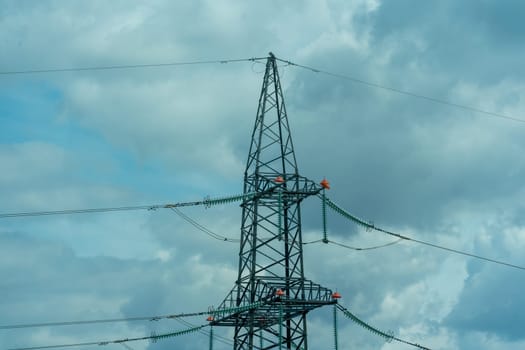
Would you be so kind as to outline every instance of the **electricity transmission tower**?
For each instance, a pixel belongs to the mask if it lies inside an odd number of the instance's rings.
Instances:
[[[308,349],[306,316],[309,311],[322,306],[337,303],[332,291],[306,279],[304,273],[300,205],[303,200],[322,191],[323,187],[299,174],[293,147],[275,56],[270,52],[267,62],[244,178],[244,199],[242,205],[241,239],[239,257],[238,277],[233,288],[217,310],[236,308],[236,313],[217,313],[210,320],[211,326],[225,326],[234,327],[234,349]]]

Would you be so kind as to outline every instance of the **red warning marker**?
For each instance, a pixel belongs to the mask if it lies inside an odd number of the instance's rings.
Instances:
[[[332,298],[335,299],[340,299],[342,297],[340,293],[339,292],[335,292],[334,294],[333,292]]]
[[[328,190],[330,189],[330,185],[328,181],[327,181],[325,177],[320,183],[320,184],[324,189],[328,189]]]
[[[275,183],[284,183],[285,181],[283,177],[281,176],[277,176],[274,180]]]

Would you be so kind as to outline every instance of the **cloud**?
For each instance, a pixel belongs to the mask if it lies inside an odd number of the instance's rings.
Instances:
[[[79,257],[67,246],[58,241],[39,239],[18,233],[9,234],[3,233],[0,237],[3,249],[1,273],[3,277],[4,301],[1,306],[2,312],[2,324],[24,323],[30,320],[40,322],[145,316],[206,310],[210,300],[218,301],[227,288],[212,288],[225,280],[234,280],[234,271],[227,267],[206,263],[197,255],[174,262],[154,260],[138,261],[99,256],[86,258]],[[49,344],[60,342],[90,341],[119,339],[143,334],[144,329],[156,330],[157,334],[182,327],[172,322],[160,321],[158,325],[151,323],[120,323],[91,327],[80,335],[78,326],[21,330],[14,330],[1,334],[2,344],[7,347]],[[206,323],[203,319],[192,321],[199,324]],[[32,298],[36,289],[40,298]],[[22,249],[27,253],[21,256],[18,252]]]
[[[7,1],[0,9],[0,64],[6,70],[134,64],[264,56],[272,50],[278,57],[371,82],[519,118],[523,115],[523,56],[520,22],[521,4],[459,3],[449,1],[434,3],[359,1],[354,2],[250,3],[202,1],[187,3],[159,1],[143,3],[93,1],[86,3],[51,1]],[[242,192],[242,177],[261,85],[263,63],[242,63],[14,76],[2,75],[0,87],[0,188],[2,212],[167,203]],[[524,196],[521,124],[367,86],[278,63],[300,172],[316,182],[327,176],[333,186],[328,195],[339,204],[375,224],[420,239],[522,265]],[[238,245],[213,240],[171,212],[162,211],[23,219],[0,222],[0,284],[6,295],[0,306],[1,323],[133,316],[139,314],[201,310],[219,303],[233,285],[237,271]],[[376,326],[435,349],[498,349],[523,347],[522,326],[519,272],[405,242],[378,250],[354,251],[331,245],[305,245],[306,277],[343,293],[343,305]],[[176,323],[158,323],[86,328],[58,328],[0,333],[0,341],[10,346],[24,346],[149,334],[184,327]],[[237,206],[185,209],[185,213],[218,234],[239,238],[240,211]],[[389,242],[389,237],[359,229],[331,212],[328,216],[328,238],[361,248]],[[340,317],[340,348],[399,349],[401,344],[385,343]],[[319,310],[311,314],[311,348],[332,342],[331,310]],[[322,238],[320,201],[310,198],[303,207],[304,235],[310,240]],[[135,349],[192,348],[208,346],[205,334],[153,344],[137,343]],[[232,337],[225,328],[216,332]]]

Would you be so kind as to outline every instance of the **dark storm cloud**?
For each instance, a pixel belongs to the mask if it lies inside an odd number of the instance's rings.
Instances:
[[[524,73],[518,62],[523,59],[524,52],[519,49],[519,37],[523,31],[519,17],[523,10],[523,4],[518,2],[497,3],[490,1],[477,1],[422,3],[415,4],[409,1],[401,1],[395,3],[385,2],[377,13],[373,28],[373,39],[382,42],[401,37],[419,39],[423,44],[423,48],[418,50],[413,47],[400,53],[397,62],[403,64],[415,61],[431,73],[431,69],[437,75],[444,71],[455,73],[456,77],[478,82],[495,82]]]
[[[519,154],[524,145],[519,130],[522,125],[487,119],[487,117],[370,87],[309,72],[299,72],[290,87],[289,104],[300,128],[296,141],[314,161],[307,162],[306,169],[321,174],[333,173],[332,180],[348,187],[347,198],[353,198],[352,206],[383,221],[433,226],[440,221],[451,202],[472,201],[471,205],[496,199],[505,200],[521,189],[521,178],[525,169]],[[462,96],[462,81],[470,80],[475,74],[475,89],[485,92],[492,103],[489,107],[514,111],[519,116],[524,107],[519,99],[507,99],[509,91],[488,89],[492,81],[483,68],[478,68],[469,61],[458,61],[449,69],[437,67],[435,72],[425,65],[431,62],[433,38],[443,38],[442,30],[447,30],[444,5],[433,6],[429,4],[410,5],[405,16],[393,16],[388,4],[384,4],[375,15],[373,36],[367,53],[340,50],[326,51],[313,54],[308,64],[361,79],[457,102],[484,104],[483,99],[473,101]],[[483,56],[484,47],[474,48],[464,47],[457,55]],[[501,81],[516,74],[508,64],[501,64],[507,71],[497,73]],[[460,20],[454,22],[458,15],[455,11],[451,23],[466,26],[465,30],[474,30]],[[430,33],[422,33],[418,31],[426,17],[432,18],[423,28]],[[503,57],[514,57],[514,52],[510,51]],[[449,34],[457,42],[461,40],[457,35]],[[415,45],[413,53],[406,45]],[[437,48],[437,52],[444,54],[444,50]],[[499,137],[492,133],[497,128]],[[465,73],[458,74],[456,67]],[[313,129],[317,137],[312,138]]]
[[[470,276],[465,282],[465,288],[459,300],[459,306],[448,317],[445,323],[460,331],[475,331],[495,334],[504,339],[512,341],[523,340],[523,326],[525,318],[521,311],[525,306],[525,302],[522,297],[522,292],[524,285],[522,281],[516,279],[513,273],[509,271],[499,272],[494,269],[488,269],[482,273]]]

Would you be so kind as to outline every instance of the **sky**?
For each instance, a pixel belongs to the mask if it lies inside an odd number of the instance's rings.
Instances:
[[[342,207],[376,225],[421,240],[519,265],[525,266],[525,161],[523,157],[525,122],[525,78],[522,15],[525,3],[518,1],[286,1],[127,1],[0,0],[0,72],[12,71],[266,57],[271,50],[279,58],[364,81],[518,119],[512,120],[442,104],[281,63],[279,68],[300,174],[318,182],[325,176],[331,183],[330,198]],[[243,174],[265,66],[260,61],[112,70],[0,75],[0,213],[174,203],[241,193]],[[237,274],[238,245],[211,239],[170,210],[157,210],[0,219],[0,325],[161,315],[200,311],[219,305],[232,287]],[[371,325],[433,349],[491,350],[525,349],[524,272],[406,241],[380,249],[356,251],[333,245],[307,245],[304,249],[305,277],[343,294],[340,303]],[[158,334],[187,327],[174,320],[0,330],[0,349],[120,339]],[[214,232],[237,239],[240,234],[240,207],[233,205],[187,208],[182,212]],[[329,212],[328,236],[335,241],[360,248],[390,243],[393,237],[360,228]],[[395,342],[389,343],[339,315],[339,349],[394,350],[410,348]],[[334,345],[331,307],[309,313],[309,348],[325,349]],[[156,342],[129,342],[132,350],[203,349],[208,347],[208,335],[199,333]],[[303,204],[303,240],[322,238],[321,203],[312,197]],[[215,329],[216,334],[231,338],[231,329]],[[187,320],[194,324],[207,323],[204,317]],[[214,349],[232,348],[216,340]],[[114,343],[104,349],[123,349]]]

